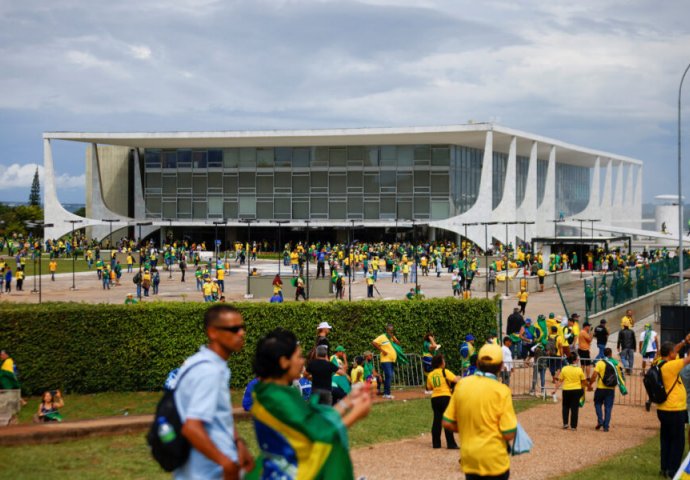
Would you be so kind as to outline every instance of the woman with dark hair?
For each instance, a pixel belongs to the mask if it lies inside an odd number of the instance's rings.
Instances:
[[[431,404],[433,412],[432,435],[432,448],[441,448],[441,435],[443,414],[449,403],[455,385],[459,379],[450,371],[445,369],[446,366],[443,354],[438,354],[432,358],[431,366],[433,370],[428,374],[427,381],[427,390],[432,390]],[[459,448],[454,438],[452,430],[444,429],[445,434],[447,449],[457,449]]]
[[[354,475],[348,449],[347,428],[366,416],[371,408],[371,396],[366,388],[357,388],[334,407],[305,403],[298,390],[292,387],[292,382],[300,377],[304,363],[301,347],[293,333],[282,329],[276,329],[260,340],[257,346],[253,369],[260,380],[254,390],[254,403],[251,410],[254,420],[257,439],[263,454],[263,461],[261,478],[352,479]]]
[[[567,430],[569,428],[568,421],[570,418],[570,429],[575,430],[577,429],[579,411],[581,400],[584,396],[584,390],[587,384],[585,375],[581,367],[576,365],[578,358],[576,352],[571,352],[568,357],[568,365],[562,368],[560,375],[555,388],[558,389],[561,384],[563,389],[562,408],[563,429]]]

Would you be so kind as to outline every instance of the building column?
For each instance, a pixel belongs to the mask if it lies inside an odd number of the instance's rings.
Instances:
[[[612,189],[612,173],[613,163],[611,159],[605,159],[606,165],[606,169],[604,177],[604,189],[600,204],[600,208],[602,223],[606,224],[610,224],[612,219],[612,208],[613,204]]]
[[[615,191],[613,195],[612,210],[612,223],[616,223],[616,220],[619,219],[624,212],[624,206],[623,201],[624,193],[623,188],[624,182],[623,175],[624,177],[623,161],[617,161],[615,167],[617,170]]]
[[[479,221],[490,221],[492,214],[493,166],[493,131],[489,130],[486,133],[479,192],[477,200],[473,209],[479,212],[485,212]],[[486,250],[491,244],[494,227],[488,227],[488,243],[487,245],[482,237],[482,243],[478,243]]]

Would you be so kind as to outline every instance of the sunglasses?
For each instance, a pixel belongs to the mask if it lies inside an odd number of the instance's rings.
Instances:
[[[212,327],[219,330],[228,331],[236,334],[241,330],[245,330],[246,332],[246,324],[240,324],[242,325],[232,326],[218,326]]]

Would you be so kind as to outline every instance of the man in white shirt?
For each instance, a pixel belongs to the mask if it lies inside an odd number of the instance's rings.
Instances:
[[[503,344],[502,348],[503,354],[503,368],[501,372],[501,377],[502,381],[506,386],[510,386],[510,378],[513,366],[513,359],[511,349],[512,341],[509,335],[503,338]]]
[[[652,330],[651,324],[647,323],[645,326],[644,331],[640,334],[639,341],[639,350],[642,356],[642,369],[644,375],[647,361],[651,364],[656,357],[658,348],[657,345],[657,333]]]

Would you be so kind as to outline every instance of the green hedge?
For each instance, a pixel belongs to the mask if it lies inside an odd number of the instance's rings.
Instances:
[[[49,303],[41,305],[5,304],[0,306],[0,348],[7,348],[17,364],[24,390],[28,393],[36,393],[49,388],[61,388],[69,392],[135,391],[160,389],[169,371],[179,365],[205,342],[202,325],[203,313],[208,306],[201,303],[149,303],[137,305],[100,305],[69,303]],[[313,346],[317,323],[327,321],[334,326],[331,344],[343,344],[351,357],[371,348],[370,341],[382,332],[387,322],[393,322],[406,352],[420,353],[423,335],[427,329],[432,330],[449,359],[449,368],[458,368],[458,346],[467,333],[474,333],[480,344],[495,327],[497,305],[491,300],[480,299],[460,300],[450,298],[419,301],[318,302],[274,304],[260,303],[237,303],[248,326],[246,348],[230,359],[233,387],[241,387],[252,377],[251,362],[256,343],[263,334],[279,326],[294,331],[307,351]]]

